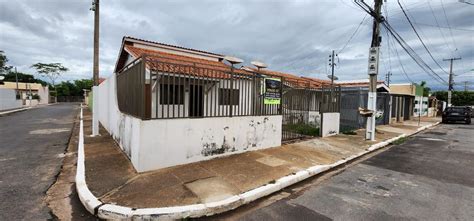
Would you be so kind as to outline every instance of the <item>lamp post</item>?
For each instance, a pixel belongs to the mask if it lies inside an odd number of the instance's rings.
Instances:
[[[233,108],[234,110],[233,103],[233,92],[234,94],[233,85],[233,78],[234,64],[238,64],[243,62],[243,60],[239,58],[228,56],[226,56],[223,58],[231,64],[231,73],[230,86],[230,90],[229,94],[230,98],[230,103],[229,108],[230,106],[229,114],[230,112],[230,117],[234,116],[233,115]]]

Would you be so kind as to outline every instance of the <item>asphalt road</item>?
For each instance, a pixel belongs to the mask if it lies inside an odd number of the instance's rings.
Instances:
[[[42,220],[54,218],[51,214],[44,200],[47,190],[54,182],[62,164],[62,159],[61,155],[66,149],[73,125],[73,120],[79,110],[79,106],[70,104],[57,104],[23,111],[0,117],[0,220]]]
[[[334,176],[318,185],[313,185],[278,201],[239,216],[239,220],[474,220],[474,125],[452,124],[441,125],[412,137],[405,142],[347,169],[338,175]]]

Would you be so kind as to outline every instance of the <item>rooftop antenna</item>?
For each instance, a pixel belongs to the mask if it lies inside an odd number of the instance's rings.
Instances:
[[[243,62],[243,60],[242,59],[230,56],[225,56],[224,59],[230,63],[231,63],[232,67],[234,64],[238,64]]]
[[[261,70],[259,69],[267,68],[268,66],[268,65],[262,62],[258,61],[252,61],[251,64],[255,66],[255,68],[256,66],[259,72]]]

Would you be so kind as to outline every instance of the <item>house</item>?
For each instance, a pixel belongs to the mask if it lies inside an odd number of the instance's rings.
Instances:
[[[99,109],[98,118],[100,122],[116,140],[139,172],[147,171],[247,151],[277,146],[281,145],[282,130],[280,106],[281,96],[281,77],[268,75],[262,76],[232,66],[225,61],[223,55],[124,36],[115,69],[115,74],[100,84],[94,93],[94,99],[98,99]]]
[[[415,100],[417,92],[417,88],[416,84],[410,83],[405,83],[403,84],[391,84],[390,87],[392,99],[392,107],[391,122],[401,122],[405,120],[409,120],[413,118],[414,113],[414,108]]]
[[[359,112],[359,108],[367,108],[369,85],[369,79],[358,79],[356,80],[336,81],[337,85],[341,86],[341,102],[340,115],[341,119],[340,123],[342,128],[345,130],[357,129],[366,127],[366,118],[361,116]],[[376,125],[390,124],[391,105],[390,88],[382,81],[377,81],[377,97],[376,104],[377,108],[376,113]]]
[[[283,129],[285,125],[293,123],[302,116],[307,117],[304,121],[310,124],[308,119],[310,111],[318,112],[321,106],[337,108],[339,101],[328,104],[322,98],[329,96],[329,90],[322,90],[327,82],[317,79],[308,79],[289,74],[266,69],[260,70],[247,67],[236,67],[228,61],[224,55],[130,37],[124,37],[120,49],[113,75],[93,89],[94,105],[98,104],[97,118],[102,125],[114,138],[129,158],[137,171],[142,172],[182,164],[189,163],[242,152],[278,146],[286,139],[298,137],[295,132]],[[325,125],[321,131],[331,131],[332,135],[338,132],[339,119],[325,121],[327,125],[337,124],[337,130]],[[322,117],[334,115],[339,113],[322,113]]]
[[[30,106],[34,106],[38,104],[48,104],[49,102],[49,90],[48,86],[42,86],[42,85],[38,83],[10,82],[3,82],[4,84],[0,86],[0,88],[4,88],[11,89],[15,90],[17,94],[17,99],[22,100],[22,104],[25,105]],[[31,94],[31,98],[30,100],[30,96]],[[31,99],[31,104],[30,102]]]

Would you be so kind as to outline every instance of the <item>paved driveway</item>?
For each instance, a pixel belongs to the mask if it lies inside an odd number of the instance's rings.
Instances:
[[[240,220],[474,220],[474,125],[452,124],[450,125],[441,125],[433,129],[419,134],[409,139],[404,144],[396,146],[346,170],[319,185],[314,185],[309,188],[266,206],[239,216]]]
[[[47,190],[53,184],[62,164],[62,159],[61,155],[65,150],[67,146],[73,124],[73,120],[78,112],[78,105],[70,104],[60,104],[37,108],[0,117],[0,220],[40,220],[51,219],[52,217],[47,206],[44,202],[44,198]]]

